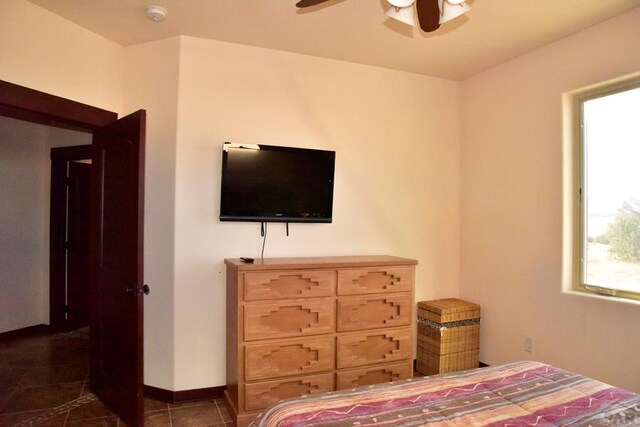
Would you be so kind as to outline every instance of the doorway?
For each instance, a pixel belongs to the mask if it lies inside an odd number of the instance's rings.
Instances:
[[[92,154],[90,229],[90,280],[94,285],[90,341],[90,375],[91,387],[98,397],[129,425],[143,424],[143,296],[150,292],[143,279],[144,206],[144,149],[146,122],[146,111],[140,110],[121,119],[111,112],[0,80],[0,115],[47,125],[88,132],[93,135],[91,148]]]
[[[0,207],[0,299],[0,333],[19,333],[26,328],[44,330],[51,317],[50,302],[50,235],[55,233],[56,225],[51,229],[51,150],[61,146],[77,146],[91,143],[91,133],[58,128],[3,116],[0,116],[0,177],[3,202]],[[65,225],[61,224],[63,235]]]
[[[91,145],[51,148],[50,242],[50,324],[53,329],[58,331],[75,329],[89,325],[91,310],[91,296],[94,290],[91,285],[89,258],[89,238],[91,194]]]

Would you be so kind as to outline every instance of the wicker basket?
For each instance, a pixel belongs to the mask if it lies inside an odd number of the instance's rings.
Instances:
[[[420,373],[427,375],[470,369],[478,367],[479,358],[480,306],[463,300],[451,298],[439,300],[418,302],[418,338],[416,368]]]

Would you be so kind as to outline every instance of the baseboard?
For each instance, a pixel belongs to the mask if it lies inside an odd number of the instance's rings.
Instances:
[[[222,386],[178,391],[172,391],[152,386],[144,385],[144,396],[150,398],[168,403],[176,403],[199,400],[212,399],[222,399],[226,386]]]
[[[41,334],[45,334],[50,332],[50,325],[40,324],[36,325],[0,333],[0,341],[9,340],[35,335]]]

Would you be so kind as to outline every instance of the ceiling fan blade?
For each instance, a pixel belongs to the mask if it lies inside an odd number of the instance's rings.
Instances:
[[[438,4],[438,0],[416,0],[416,7],[421,29],[426,32],[431,32],[437,30],[440,26],[439,22],[440,16],[440,10]]]
[[[296,7],[301,8],[303,8],[317,5],[325,2],[329,0],[301,0],[296,3]]]

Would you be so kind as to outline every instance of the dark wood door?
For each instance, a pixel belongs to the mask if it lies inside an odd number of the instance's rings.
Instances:
[[[91,309],[92,284],[89,274],[89,220],[91,199],[90,195],[91,183],[90,165],[79,161],[91,161],[91,144],[81,146],[59,147],[51,148],[50,237],[50,326],[57,331],[69,330],[88,325],[88,314]],[[75,289],[80,294],[74,294]],[[73,306],[73,312],[69,311]]]
[[[92,277],[95,284],[94,313],[91,324],[91,387],[101,400],[131,426],[143,425],[143,417],[143,232],[144,172],[144,148],[146,111],[140,110],[94,132],[92,178],[93,192],[91,236]]]
[[[68,240],[67,249],[67,287],[66,291],[68,328],[73,329],[89,325],[89,316],[91,312],[91,305],[92,289],[89,273],[89,237],[91,193],[91,164],[77,161],[70,161],[68,168],[68,203],[67,216],[68,220],[67,227]]]

